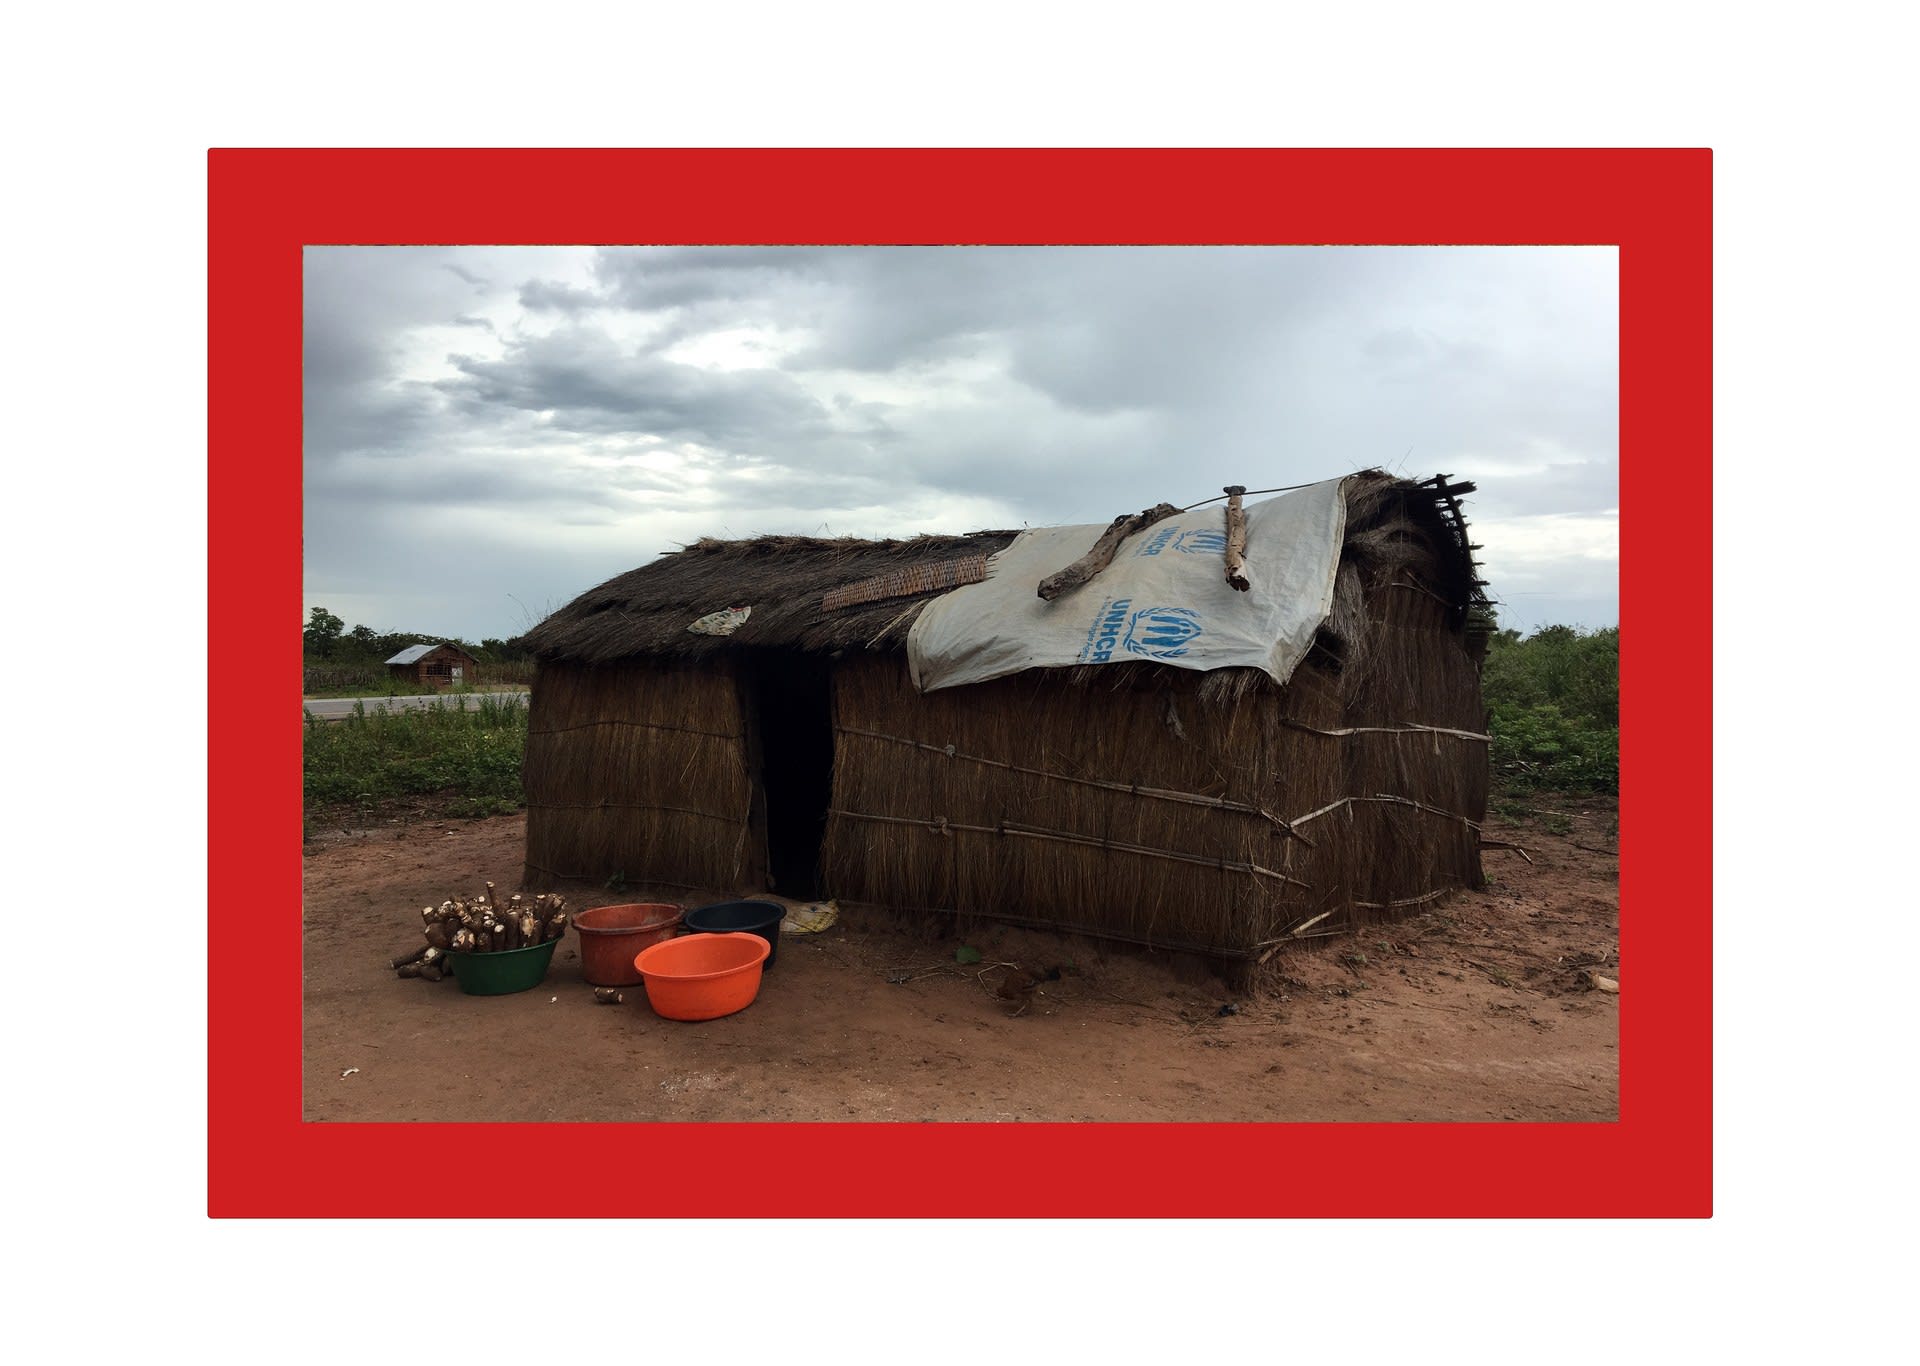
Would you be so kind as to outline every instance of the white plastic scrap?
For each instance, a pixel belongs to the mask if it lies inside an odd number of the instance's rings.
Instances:
[[[823,902],[788,904],[782,923],[782,932],[800,934],[818,933],[832,926],[837,921],[838,909],[837,902],[831,900]]]
[[[729,636],[749,619],[751,606],[743,607],[732,607],[705,615],[697,619],[688,626],[688,632],[706,635]]]

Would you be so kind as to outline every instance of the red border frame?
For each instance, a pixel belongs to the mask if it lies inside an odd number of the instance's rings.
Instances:
[[[240,651],[268,659],[287,690],[240,685],[230,670],[210,668],[209,1213],[214,1216],[405,1216],[418,1175],[449,1142],[516,1127],[588,1160],[688,1138],[715,1156],[764,1152],[768,1125],[457,1125],[301,1122],[300,734],[287,703],[297,680],[296,608],[301,594],[301,245],[308,243],[1349,243],[1616,244],[1620,247],[1623,651],[1622,946],[1634,978],[1621,1002],[1621,1110],[1618,1124],[839,1124],[806,1140],[843,1163],[838,1180],[772,1185],[736,1199],[674,1183],[612,1195],[562,1184],[496,1194],[490,1215],[1708,1216],[1711,1212],[1710,591],[1711,154],[1707,151],[839,150],[214,150],[209,154],[210,420],[209,637],[224,659]],[[1138,1173],[1195,1169],[1249,1173],[1240,1183],[1139,1180]],[[1333,1175],[1383,1167],[1413,1176],[1388,1185]],[[283,908],[262,928],[261,904]],[[1270,1174],[1319,1172],[1305,1183]]]

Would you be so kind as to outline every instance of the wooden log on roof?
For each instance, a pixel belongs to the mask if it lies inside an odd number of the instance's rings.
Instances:
[[[1247,539],[1247,525],[1242,499],[1246,491],[1243,485],[1224,486],[1223,492],[1229,495],[1225,513],[1226,528],[1225,569],[1226,582],[1237,591],[1244,592],[1250,590],[1250,582],[1245,569],[1245,550]]]
[[[1042,600],[1051,601],[1089,581],[1111,562],[1119,547],[1130,535],[1169,517],[1178,515],[1182,509],[1163,503],[1138,513],[1115,518],[1088,552],[1072,564],[1042,580],[1036,592]]]

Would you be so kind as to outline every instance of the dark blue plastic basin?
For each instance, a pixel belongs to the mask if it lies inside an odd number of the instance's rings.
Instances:
[[[768,970],[774,966],[779,944],[779,928],[785,913],[784,908],[776,903],[754,900],[738,900],[719,903],[687,911],[682,922],[688,933],[719,933],[740,932],[753,933],[767,940],[771,948],[764,965]]]

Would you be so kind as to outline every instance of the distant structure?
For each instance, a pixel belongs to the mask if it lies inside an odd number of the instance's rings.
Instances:
[[[386,661],[394,678],[438,689],[469,685],[476,681],[478,660],[456,645],[440,644],[418,644],[402,651]]]

